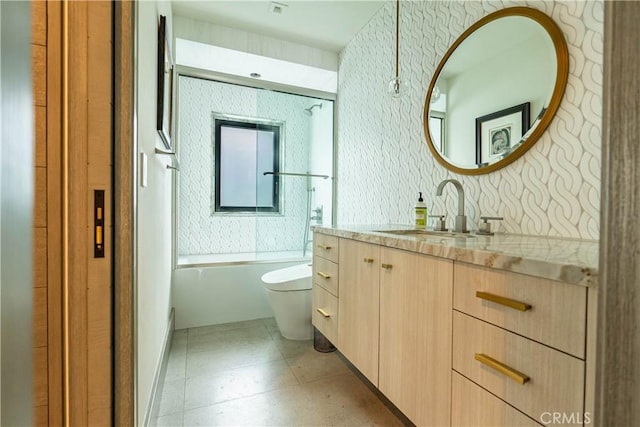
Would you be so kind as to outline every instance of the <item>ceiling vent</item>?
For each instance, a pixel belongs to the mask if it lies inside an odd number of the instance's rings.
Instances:
[[[271,2],[269,7],[269,11],[272,13],[277,14],[282,14],[284,11],[288,6],[288,5],[280,3],[275,2]]]

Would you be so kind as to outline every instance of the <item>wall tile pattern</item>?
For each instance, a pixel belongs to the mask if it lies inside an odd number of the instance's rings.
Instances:
[[[599,1],[403,1],[401,7],[400,74],[411,83],[408,95],[399,100],[390,99],[386,91],[387,83],[394,73],[395,43],[395,3],[386,4],[341,53],[339,70],[337,191],[338,223],[364,224],[411,223],[418,190],[423,192],[430,214],[446,214],[450,227],[457,212],[457,197],[453,186],[448,186],[443,197],[435,197],[438,182],[448,178],[458,179],[464,187],[469,228],[476,229],[482,215],[503,216],[504,220],[496,230],[510,233],[587,239],[599,239],[603,36],[604,2]],[[526,6],[541,10],[554,19],[564,33],[569,48],[570,66],[567,88],[558,113],[543,136],[522,158],[497,172],[478,176],[463,176],[448,171],[433,159],[426,145],[422,120],[425,95],[436,67],[450,45],[463,31],[483,16],[500,9],[513,6]]]
[[[307,193],[305,179],[281,177],[280,183],[283,194],[282,216],[225,215],[212,215],[214,162],[213,139],[213,112],[281,121],[285,122],[284,156],[280,171],[297,172],[306,172],[308,162],[309,116],[303,112],[314,101],[304,97],[181,76],[178,83],[178,113],[179,117],[177,150],[180,162],[178,201],[178,255],[231,253],[298,250],[302,250],[305,222]]]

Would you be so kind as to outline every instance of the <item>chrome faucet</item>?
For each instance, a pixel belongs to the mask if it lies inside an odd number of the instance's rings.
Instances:
[[[466,227],[466,217],[464,214],[464,191],[462,186],[460,182],[454,179],[448,179],[442,181],[437,188],[436,195],[441,197],[444,186],[448,183],[452,183],[456,188],[458,192],[458,214],[455,219],[455,226],[453,230],[455,232],[469,233]]]

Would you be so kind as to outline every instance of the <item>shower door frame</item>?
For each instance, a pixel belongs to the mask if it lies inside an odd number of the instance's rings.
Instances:
[[[180,110],[179,99],[179,86],[178,81],[181,76],[196,78],[222,83],[233,84],[250,88],[261,89],[327,100],[334,102],[333,115],[333,145],[332,168],[332,226],[335,225],[337,212],[336,208],[337,194],[337,152],[338,144],[337,113],[337,94],[333,93],[304,88],[290,86],[282,84],[238,76],[181,65],[175,65],[174,70],[175,83],[174,88],[174,109],[176,113],[174,125],[174,151],[179,152],[180,137],[180,124],[177,118]],[[172,178],[172,239],[174,243],[172,249],[173,269],[177,268],[179,255],[177,248],[177,218],[178,212],[177,189],[177,178],[175,173]]]

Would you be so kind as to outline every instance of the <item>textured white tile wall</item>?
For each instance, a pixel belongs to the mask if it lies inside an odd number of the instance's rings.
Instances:
[[[435,190],[441,179],[457,178],[464,186],[469,227],[476,230],[480,215],[503,216],[504,220],[498,230],[512,233],[592,239],[599,239],[603,33],[603,1],[502,2],[498,1],[403,1],[401,6],[400,73],[410,81],[411,90],[407,97],[400,100],[391,100],[386,93],[387,83],[394,73],[395,37],[395,2],[387,4],[341,53],[339,70],[337,196],[338,223],[410,223],[418,191],[423,191],[430,213],[446,214],[451,225],[458,205],[455,190],[450,185],[443,197],[435,197]],[[464,176],[449,172],[433,159],[426,146],[422,120],[425,95],[434,71],[450,44],[467,28],[482,17],[496,10],[512,6],[527,6],[541,10],[554,19],[562,30],[569,46],[570,66],[567,89],[556,117],[540,140],[522,158],[497,172],[478,176]]]
[[[181,169],[178,175],[178,255],[208,254],[271,251],[302,250],[306,211],[306,180],[300,178],[280,177],[281,189],[284,193],[283,202],[283,216],[212,215],[214,161],[213,157],[212,112],[285,121],[284,160],[280,171],[297,172],[307,172],[309,151],[309,116],[302,110],[313,104],[314,100],[304,97],[181,76],[178,83],[179,121],[179,137],[177,146]]]
[[[173,22],[174,37],[196,41],[226,48],[310,66],[335,71],[338,67],[338,55],[334,52],[280,39],[214,24],[214,23],[201,21],[176,15]]]

